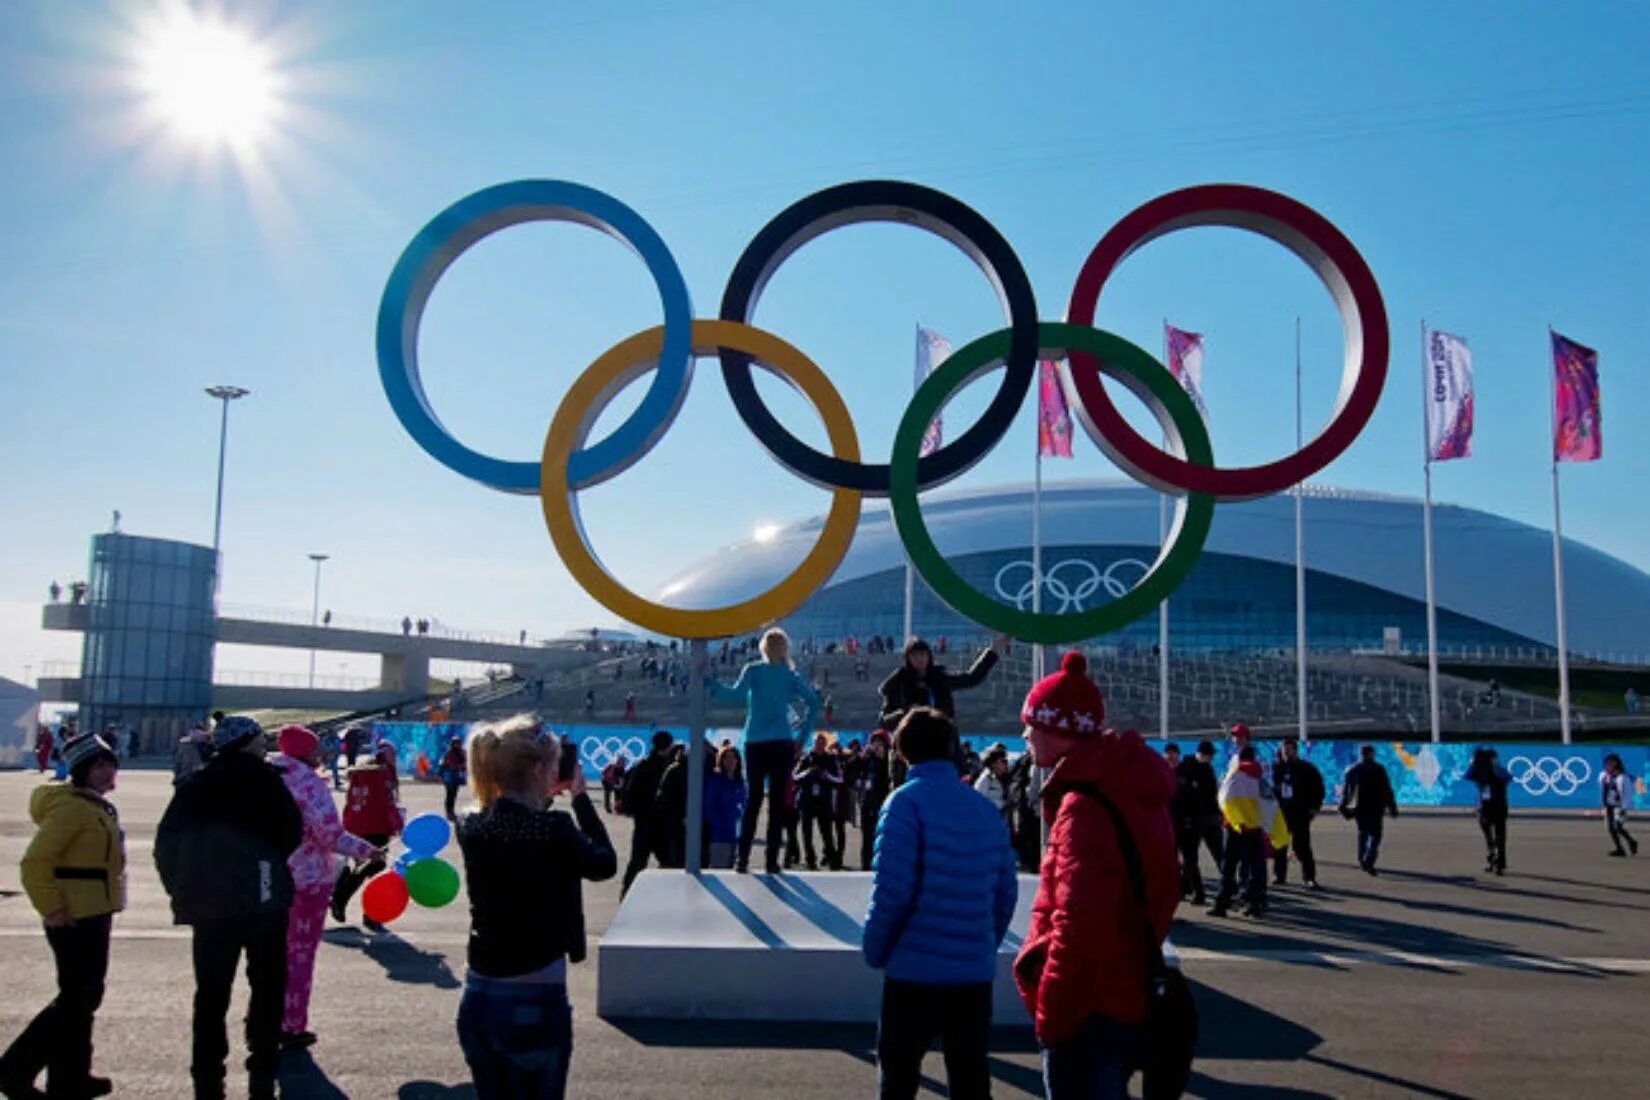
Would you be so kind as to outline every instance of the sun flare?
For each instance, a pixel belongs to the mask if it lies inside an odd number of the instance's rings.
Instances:
[[[140,58],[141,84],[154,111],[163,122],[182,138],[203,145],[225,145],[242,149],[253,147],[274,121],[280,106],[278,79],[270,56],[249,33],[216,19],[185,12],[174,12],[147,35]]]

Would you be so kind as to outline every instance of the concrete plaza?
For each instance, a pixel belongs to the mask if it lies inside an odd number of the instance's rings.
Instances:
[[[1469,815],[1413,813],[1391,823],[1378,880],[1352,866],[1353,833],[1338,817],[1319,821],[1322,895],[1282,888],[1266,921],[1216,920],[1184,907],[1173,934],[1200,1000],[1204,1033],[1192,1095],[1213,1098],[1630,1096],[1650,1087],[1635,1041],[1650,1018],[1650,853],[1635,860],[1607,859],[1604,827],[1597,819],[1519,815],[1510,824],[1510,872],[1503,880],[1482,876],[1482,841]],[[385,937],[364,937],[355,926],[329,931],[320,958],[311,1027],[322,1037],[311,1058],[291,1055],[282,1082],[287,1097],[427,1099],[473,1097],[452,1026],[463,975],[466,914],[462,900],[441,911],[410,910]],[[586,888],[592,960],[570,970],[576,1017],[571,1096],[622,1098],[862,1097],[874,1094],[874,1028],[866,1025],[615,1023],[596,1018],[596,946],[618,906],[618,883]],[[170,791],[169,775],[135,770],[122,775],[118,793],[131,861],[131,908],[117,921],[108,993],[97,1023],[97,1070],[114,1078],[116,1097],[173,1098],[188,1095],[190,972],[188,931],[173,927],[152,864],[153,830]],[[17,859],[32,832],[26,806],[36,775],[0,774],[0,944],[7,971],[0,1041],[8,1041],[53,993],[52,966],[35,914],[17,888]],[[995,1041],[992,1060],[998,1096],[1040,1095],[1037,1055],[1025,1033],[1004,1033]],[[403,788],[411,813],[440,809],[440,788],[408,784]],[[929,1095],[944,1095],[938,1054],[928,1061]],[[628,850],[628,821],[607,818],[622,857]]]

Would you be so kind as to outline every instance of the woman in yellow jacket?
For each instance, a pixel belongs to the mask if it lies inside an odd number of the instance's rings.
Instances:
[[[40,912],[57,967],[58,995],[0,1057],[0,1093],[11,1099],[41,1097],[33,1082],[44,1068],[48,1077],[47,1097],[98,1097],[110,1093],[110,1081],[91,1076],[93,1018],[104,994],[113,914],[125,907],[125,845],[115,809],[106,796],[114,789],[119,760],[109,745],[89,733],[66,743],[60,750],[70,781],[49,783],[35,790],[29,809],[38,829],[21,861],[21,882],[35,908]]]

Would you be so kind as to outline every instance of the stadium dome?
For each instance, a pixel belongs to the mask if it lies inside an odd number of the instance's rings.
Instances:
[[[1325,650],[1380,649],[1394,627],[1408,652],[1424,647],[1426,635],[1421,502],[1412,498],[1307,486],[1304,504],[1309,648]],[[1555,645],[1551,532],[1477,509],[1434,504],[1440,652],[1502,650],[1532,656]],[[1171,600],[1171,636],[1177,651],[1292,650],[1295,640],[1294,503],[1288,495],[1219,505],[1202,556]],[[1114,597],[1133,585],[1158,553],[1159,496],[1130,481],[1065,481],[1043,490],[1043,611],[1081,610]],[[1031,489],[1023,485],[925,494],[924,514],[936,543],[965,578],[1007,603],[1031,607]],[[824,640],[902,633],[905,556],[890,514],[884,507],[865,510],[853,546],[832,579],[783,624],[797,637]],[[1570,649],[1605,658],[1650,652],[1650,575],[1589,546],[1565,540],[1565,573]],[[658,597],[678,606],[711,606],[737,601],[774,583],[807,553],[823,521],[817,516],[720,551],[665,584]],[[981,635],[929,592],[918,577],[914,616],[918,634],[959,639]],[[1097,642],[1149,647],[1158,640],[1155,615]]]

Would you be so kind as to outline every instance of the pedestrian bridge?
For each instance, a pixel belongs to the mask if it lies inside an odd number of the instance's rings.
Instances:
[[[282,682],[275,678],[235,678],[213,684],[213,709],[234,710],[276,709],[369,711],[429,694],[429,662],[439,659],[507,666],[521,678],[545,676],[589,661],[581,646],[563,639],[552,642],[521,632],[513,636],[460,630],[432,622],[426,633],[404,628],[394,621],[332,616],[329,624],[311,623],[306,612],[224,606],[215,617],[215,642],[333,653],[376,654],[380,660],[378,676],[363,683],[320,677],[314,685]],[[42,625],[45,629],[85,633],[89,626],[91,607],[78,603],[51,603],[43,608]],[[60,674],[41,676],[39,686],[42,702],[81,703],[82,684],[77,671],[52,669]]]

